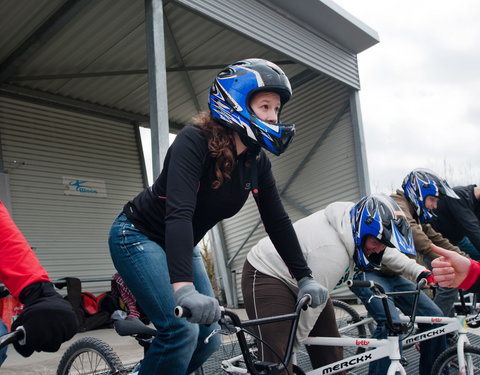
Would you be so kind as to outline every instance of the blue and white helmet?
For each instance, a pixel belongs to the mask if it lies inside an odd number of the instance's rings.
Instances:
[[[447,196],[458,199],[458,196],[445,180],[440,177],[430,170],[426,169],[415,169],[406,176],[402,184],[403,190],[408,200],[412,204],[421,223],[428,223],[435,217],[434,213],[426,208],[425,203],[426,196],[432,196],[442,198]]]
[[[295,133],[295,124],[280,124],[280,112],[277,123],[260,120],[250,108],[250,100],[254,94],[261,91],[274,92],[280,94],[281,108],[291,98],[292,92],[289,80],[283,71],[275,64],[269,61],[261,59],[246,59],[229,65],[218,74],[210,90],[209,103],[210,113],[221,123],[231,128],[240,134],[242,140],[247,146],[256,145],[263,147],[278,156],[286,150]]]
[[[384,251],[367,256],[364,251],[365,240],[368,235],[375,237],[385,245],[397,249],[403,253],[408,254],[415,255],[416,253],[413,242],[412,232],[404,213],[393,199],[383,194],[372,194],[362,198],[351,210],[350,215],[355,246],[354,259],[356,266],[363,270],[371,270],[375,268],[380,268]]]

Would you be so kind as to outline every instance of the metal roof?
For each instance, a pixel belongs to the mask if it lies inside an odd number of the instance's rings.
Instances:
[[[143,1],[121,0],[19,0],[13,1],[1,0],[0,20],[0,94],[53,104],[86,112],[98,113],[121,120],[148,123],[149,109],[147,60],[145,33],[145,10]],[[290,1],[286,0],[238,1],[223,0],[229,7],[222,6],[222,1],[164,1],[165,42],[170,128],[178,128],[187,123],[198,110],[206,108],[208,88],[214,75],[227,64],[246,57],[262,57],[279,63],[291,78],[317,60],[312,47],[321,43],[333,45],[322,73],[337,79],[345,79],[347,84],[358,87],[358,76],[355,54],[378,42],[377,34],[329,1],[312,0]],[[278,48],[265,45],[244,30],[261,29],[262,25],[271,29],[279,22],[288,31]],[[252,8],[251,18],[267,15],[272,19],[242,30],[235,22],[246,21],[237,14],[248,7]],[[293,56],[296,43],[303,43],[311,56]],[[290,40],[286,37],[297,32],[300,27],[304,33],[302,40]],[[341,60],[350,59],[344,72],[336,73]]]

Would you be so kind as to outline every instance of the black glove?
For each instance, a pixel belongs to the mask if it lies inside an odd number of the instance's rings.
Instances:
[[[186,319],[192,323],[204,324],[209,325],[219,320],[221,316],[221,313],[218,301],[215,298],[204,295],[196,291],[193,285],[189,284],[181,287],[173,294],[177,305],[186,308],[190,311],[191,315],[192,316]]]
[[[23,311],[16,320],[12,323],[12,332],[19,326],[24,326],[26,336],[22,346],[19,342],[14,342],[14,347],[22,356],[27,357],[31,355],[34,351],[56,352],[62,343],[68,340],[74,336],[78,329],[78,322],[76,316],[70,303],[62,298],[62,296],[55,291],[51,282],[38,282],[25,287],[20,294],[20,300],[24,305]]]

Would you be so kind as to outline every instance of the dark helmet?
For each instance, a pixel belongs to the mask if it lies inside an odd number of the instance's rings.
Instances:
[[[291,98],[292,92],[289,80],[283,71],[276,65],[269,61],[261,59],[246,59],[229,65],[218,74],[210,90],[209,105],[211,114],[223,124],[231,128],[240,134],[242,141],[248,146],[257,145],[263,147],[278,156],[286,150],[295,133],[295,124],[281,124],[279,115],[277,124],[259,119],[250,108],[250,101],[254,94],[261,91],[274,92],[280,94],[281,108]]]
[[[395,248],[403,253],[415,255],[416,254],[413,242],[412,232],[404,213],[393,199],[383,194],[373,194],[364,197],[351,209],[350,215],[355,246],[354,259],[356,266],[363,270],[367,270],[380,267],[384,251],[367,256],[364,251],[365,240],[367,235],[371,235],[389,247]]]
[[[454,198],[459,198],[452,188],[451,189],[446,181],[428,169],[415,169],[406,176],[402,184],[403,190],[407,198],[413,206],[417,215],[422,223],[427,223],[432,220],[435,216],[432,211],[428,210],[425,205],[425,200],[427,196],[432,196],[440,198],[443,198],[447,196]]]

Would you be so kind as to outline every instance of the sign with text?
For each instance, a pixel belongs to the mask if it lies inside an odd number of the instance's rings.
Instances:
[[[90,179],[83,179],[71,177],[67,177],[63,176],[63,183],[65,187],[64,194],[67,195],[78,195],[82,196],[103,197],[107,197],[106,183],[102,180]]]

